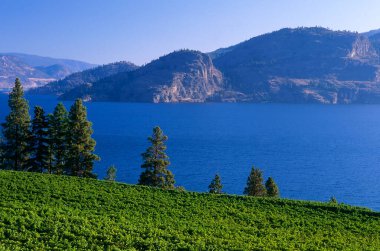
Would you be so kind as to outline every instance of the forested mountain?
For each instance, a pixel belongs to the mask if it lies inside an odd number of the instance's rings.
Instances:
[[[64,59],[58,59],[18,53],[0,53],[0,88],[7,88],[12,86],[16,77],[20,78],[23,83],[25,88],[37,87],[47,83],[64,77],[75,72],[95,67],[95,65],[79,61]]]
[[[380,33],[375,31],[361,34],[347,31],[334,31],[320,27],[302,28],[293,29],[287,28],[252,38],[241,43],[206,54],[199,52],[187,50],[178,51],[162,57],[136,70],[127,73],[111,74],[102,79],[91,81],[84,80],[80,77],[68,84],[63,81],[55,93],[64,93],[60,98],[67,99],[72,99],[80,97],[95,101],[157,102],[268,102],[307,103],[380,103]],[[65,84],[71,88],[76,85],[80,86],[68,91]],[[92,85],[81,85],[88,82]]]
[[[54,94],[58,95],[66,92],[78,86],[84,85],[88,86],[97,81],[103,78],[120,73],[129,71],[134,70],[139,67],[129,62],[118,62],[115,63],[99,66],[95,68],[86,70],[81,72],[77,72],[70,75],[63,79],[56,81],[54,81],[42,87],[36,89],[30,90],[30,93],[47,94]]]
[[[134,71],[121,73],[103,79],[91,85],[82,85],[62,95],[62,99],[73,99],[79,97],[89,100],[98,101],[115,101],[138,102],[205,102],[211,97],[223,88],[223,81],[221,72],[214,67],[211,59],[208,55],[197,51],[186,50],[182,50],[171,53],[156,60]]]
[[[227,47],[227,51],[214,58],[214,64],[223,74],[227,89],[233,91],[227,95],[233,100],[238,101],[261,102],[288,102],[297,103],[301,102],[336,103],[365,103],[380,102],[379,67],[379,55],[376,48],[367,37],[356,33],[341,31],[333,31],[319,27],[311,28],[286,29],[256,37],[234,46],[230,51]]]

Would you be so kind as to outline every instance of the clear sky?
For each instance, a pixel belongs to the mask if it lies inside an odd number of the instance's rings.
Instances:
[[[45,56],[76,59],[99,64],[123,60],[131,61],[137,64],[142,64],[177,49],[188,48],[207,52],[241,42],[255,36],[285,27],[312,26],[321,26],[333,29],[349,30],[362,32],[380,28],[380,0],[374,0],[0,0],[0,52],[21,52]]]

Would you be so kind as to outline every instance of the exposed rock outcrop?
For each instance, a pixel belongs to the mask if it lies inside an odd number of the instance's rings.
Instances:
[[[187,50],[181,50],[162,57],[134,71],[130,72],[117,74],[85,87],[73,89],[62,96],[63,99],[71,99],[79,97],[84,97],[89,98],[93,101],[111,101],[144,102],[205,102],[223,88],[223,78],[221,72],[214,67],[211,58],[206,54],[200,52]]]

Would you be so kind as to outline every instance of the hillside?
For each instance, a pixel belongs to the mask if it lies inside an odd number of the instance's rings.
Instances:
[[[171,250],[175,249],[188,250],[329,250],[378,250],[380,246],[380,214],[364,209],[323,203],[296,201],[280,199],[262,199],[239,196],[219,195],[173,191],[166,191],[144,187],[73,177],[21,172],[0,171],[0,249],[19,250],[17,249],[40,250],[54,249],[59,250],[77,249],[96,250],[148,250]]]
[[[121,73],[105,78],[91,85],[83,86],[83,85],[63,94],[60,98],[67,99],[74,99],[79,97],[87,100],[98,101],[150,102],[204,102],[222,89],[223,82],[221,73],[213,65],[211,58],[207,55],[197,51],[186,50],[182,50],[171,53],[156,60],[134,71]]]
[[[30,90],[30,93],[41,94],[53,94],[58,95],[66,92],[76,87],[84,85],[90,85],[95,82],[106,77],[120,73],[134,70],[139,67],[129,62],[117,62],[109,64],[100,66],[98,67],[74,73],[60,80],[52,82],[42,87]]]
[[[80,97],[95,101],[154,102],[249,102],[346,104],[351,103],[380,103],[380,48],[379,35],[375,33],[368,35],[345,31],[335,31],[318,27],[306,28],[284,29],[252,38],[241,43],[206,54],[189,50],[177,51],[153,61],[137,70],[127,74],[115,74],[95,82],[90,86],[81,86],[68,92],[64,92],[63,99],[74,99]]]
[[[50,81],[55,80],[47,74],[42,71],[31,66],[21,61],[17,57],[5,55],[0,55],[0,88],[10,88],[14,82],[15,78],[19,77],[26,87],[32,87],[48,83]]]
[[[234,101],[261,102],[315,103],[380,103],[379,55],[376,49],[368,38],[357,33],[342,31],[334,31],[317,27],[309,28],[285,29],[255,37],[232,47],[224,49],[225,53],[220,53],[214,60],[214,64],[223,73],[227,87],[232,93],[227,93]]]
[[[17,53],[0,53],[0,88],[7,88],[13,85],[15,78],[17,77],[21,79],[26,89],[41,86],[47,83],[64,77],[75,72],[82,71],[94,67],[95,65],[79,61],[66,59],[58,59],[25,54]]]

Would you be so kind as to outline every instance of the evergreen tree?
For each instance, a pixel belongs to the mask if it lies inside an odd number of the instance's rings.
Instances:
[[[20,80],[17,78],[14,86],[9,96],[8,104],[10,109],[10,113],[6,118],[3,124],[2,123],[4,140],[3,156],[4,164],[6,169],[21,170],[27,170],[29,155],[28,147],[29,149],[30,131],[30,122],[29,107],[28,103],[24,97],[23,89]]]
[[[51,172],[49,162],[48,127],[48,122],[44,111],[42,107],[36,106],[34,109],[34,117],[32,121],[32,130],[30,144],[30,149],[31,157],[29,161],[29,171],[39,172],[43,172],[47,170],[50,174]]]
[[[266,182],[265,185],[267,192],[267,196],[272,197],[279,197],[279,190],[277,185],[271,177],[269,177]]]
[[[165,143],[168,138],[158,126],[153,129],[153,135],[148,138],[151,144],[146,151],[142,155],[144,162],[141,167],[145,169],[141,174],[139,180],[139,184],[167,189],[173,189],[175,181],[174,180],[174,175],[166,168],[170,165],[169,159],[165,152],[166,148]]]
[[[5,169],[4,161],[4,157],[5,143],[3,139],[3,138],[0,137],[0,169]]]
[[[87,119],[87,113],[86,109],[83,104],[81,99],[77,99],[71,107],[69,114],[69,127],[68,139],[67,166],[71,169],[69,172],[70,175],[85,177],[90,177],[95,178],[96,176],[92,171],[93,169],[94,161],[99,160],[98,156],[94,154],[94,151],[96,143],[94,139],[91,136],[93,132],[92,128],[92,124]]]
[[[338,202],[335,196],[331,196],[329,200],[329,203],[332,204],[338,204]]]
[[[111,165],[107,170],[107,174],[105,178],[105,180],[111,181],[115,181],[116,177],[116,174],[117,170],[114,165]]]
[[[256,168],[252,167],[250,174],[247,180],[247,185],[243,193],[249,196],[265,196],[266,194],[266,190],[263,184],[263,182],[262,171],[259,169],[255,169]]]
[[[53,171],[58,174],[70,173],[70,167],[66,164],[67,160],[68,142],[69,138],[68,136],[69,130],[68,125],[69,127],[68,113],[65,107],[61,102],[55,108],[53,114],[49,114],[49,127],[50,149],[50,160]]]
[[[222,192],[223,185],[221,183],[221,179],[219,175],[217,173],[214,178],[211,182],[208,188],[209,188],[209,193],[221,194]]]

